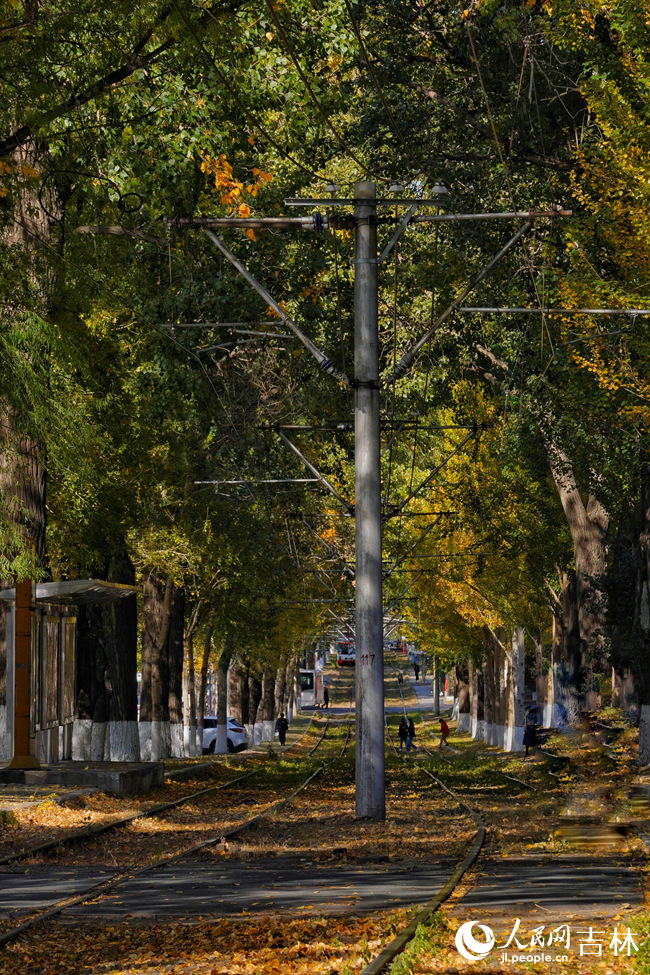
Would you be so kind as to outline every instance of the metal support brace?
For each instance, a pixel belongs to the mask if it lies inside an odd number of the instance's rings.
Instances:
[[[341,496],[327,480],[301,452],[293,442],[280,430],[278,430],[278,435],[314,475],[317,479],[343,506],[348,514],[354,513],[354,506]]]
[[[345,386],[349,386],[349,378],[337,369],[335,365],[299,328],[269,293],[248,270],[243,264],[215,234],[207,228],[203,228],[205,233],[220,251],[225,256],[275,312],[318,362],[322,370],[335,378]]]
[[[402,219],[398,227],[395,231],[386,247],[378,259],[377,263],[380,264],[384,262],[397,241],[406,230],[411,221],[414,214],[418,207],[418,204],[414,204],[410,208],[407,213]]]
[[[305,518],[301,518],[302,522],[308,529],[343,565],[353,578],[355,574],[354,569],[346,559],[312,527]]]
[[[463,301],[499,262],[504,255],[511,249],[532,226],[532,221],[528,220],[495,256],[470,282],[427,331],[405,354],[395,367],[392,373],[385,381],[385,385],[389,385],[405,374],[412,365],[418,353],[444,322],[457,308],[458,304]]]
[[[389,576],[400,566],[424,539],[438,524],[442,518],[442,514],[439,514],[435,521],[424,530],[416,540],[396,562],[391,569],[387,572],[387,576]]]
[[[402,598],[406,593],[406,592],[412,588],[422,575],[422,571],[419,571],[417,576],[401,591],[399,595],[392,600],[386,608],[385,612],[390,612],[393,606],[397,604]]]
[[[457,445],[451,453],[440,464],[436,466],[420,485],[411,492],[406,499],[401,502],[388,517],[394,517],[399,514],[402,510],[438,473],[462,448],[467,443],[475,436],[477,431],[474,429],[467,435],[461,443]]]

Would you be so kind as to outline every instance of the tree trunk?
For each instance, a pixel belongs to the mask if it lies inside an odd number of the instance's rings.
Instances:
[[[231,716],[235,718],[245,729],[249,722],[249,664],[239,660],[233,666],[230,677],[230,688]]]
[[[650,464],[645,463],[642,468],[642,478],[641,491],[642,509],[641,524],[637,549],[637,566],[635,590],[635,608],[632,632],[632,667],[639,706],[639,760],[643,766],[650,763]]]
[[[484,682],[482,664],[477,664],[470,660],[469,665],[470,703],[471,727],[471,734],[474,739],[485,740],[484,696]]]
[[[541,724],[543,721],[544,707],[546,699],[546,678],[544,673],[543,660],[543,647],[542,634],[539,629],[535,634],[535,663],[536,685],[536,723]]]
[[[467,663],[461,665],[457,664],[455,668],[455,679],[458,707],[458,721],[457,728],[459,732],[470,730],[470,700],[469,671]]]
[[[266,742],[272,741],[274,733],[276,688],[276,676],[273,671],[269,666],[265,666],[262,679],[262,695],[260,705],[261,727],[261,741]]]
[[[576,598],[581,646],[581,658],[584,666],[602,659],[605,603],[594,582],[604,577],[606,570],[606,539],[609,526],[609,515],[594,493],[589,492],[586,507],[579,492],[571,463],[565,454],[556,447],[551,447],[549,454],[551,470],[570,531],[573,543],[576,580]]]
[[[228,715],[227,704],[227,692],[228,672],[234,651],[232,641],[227,636],[217,666],[217,706],[216,710],[217,722],[217,735],[215,741],[215,753],[222,754],[227,752],[227,719]]]
[[[185,593],[183,588],[174,587],[172,599],[171,614],[169,633],[166,643],[166,653],[169,687],[168,709],[169,715],[170,741],[170,754],[175,757],[183,757],[185,753],[184,746],[182,695],[183,657],[184,646],[183,641],[185,619]]]
[[[198,729],[197,736],[198,746],[200,749],[203,738],[203,734],[205,711],[205,705],[207,689],[207,683],[212,645],[212,636],[214,627],[214,623],[213,619],[209,619],[205,633],[203,654],[200,677],[198,709]]]
[[[184,751],[187,756],[196,756],[197,728],[197,718],[196,695],[194,650],[194,630],[190,621],[184,636],[183,707]]]
[[[275,716],[286,713],[286,702],[287,678],[286,665],[281,665],[276,672],[275,683]],[[274,735],[274,727],[273,732]]]
[[[155,575],[151,574],[144,579],[144,596],[143,609],[141,701],[139,730],[142,760],[157,761],[169,752],[169,673],[167,647],[172,621],[172,605],[174,585],[170,577],[164,585]]]
[[[111,761],[140,761],[140,746],[137,719],[137,600],[134,594],[109,603],[103,610],[103,623],[106,636],[104,643],[107,661],[110,690],[108,735]],[[108,581],[131,585],[135,584],[135,570],[124,544],[112,558],[108,573]]]
[[[504,747],[506,751],[515,752],[524,750],[523,741],[525,719],[524,702],[525,681],[524,656],[524,627],[518,627],[513,633],[507,648],[508,670],[507,693],[507,720],[505,742]]]
[[[433,713],[437,718],[440,714],[440,693],[441,689],[440,670],[440,663],[439,658],[435,655],[434,660],[433,691],[433,700],[434,708]]]
[[[575,572],[571,569],[565,570],[557,566],[560,588],[559,604],[554,605],[554,619],[552,661],[554,691],[553,695],[554,701],[550,727],[577,726],[580,718],[580,692],[582,649],[576,589],[577,585]]]
[[[248,716],[249,720],[246,728],[249,740],[249,745],[258,744],[261,739],[261,725],[258,726],[258,713],[262,695],[262,683],[257,673],[250,673],[248,685],[249,693],[249,712]]]
[[[484,705],[485,739],[488,745],[495,744],[495,690],[494,667],[494,646],[492,636],[489,630],[484,629],[484,647],[482,660],[484,693]]]

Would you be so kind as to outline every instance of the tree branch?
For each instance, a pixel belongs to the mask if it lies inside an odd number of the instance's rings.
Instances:
[[[143,35],[135,45],[125,64],[98,79],[83,92],[71,95],[69,99],[44,113],[36,124],[37,128],[41,125],[52,121],[87,103],[96,99],[153,61],[161,54],[176,43],[176,38],[170,38],[147,54],[140,54],[153,33],[153,27]],[[35,137],[34,127],[28,123],[0,140],[0,157],[6,156]],[[161,23],[166,20],[172,9],[170,5],[162,11],[158,19]]]

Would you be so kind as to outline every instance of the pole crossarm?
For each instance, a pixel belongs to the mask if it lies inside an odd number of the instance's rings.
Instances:
[[[303,217],[179,217],[165,217],[164,222],[168,225],[181,228],[238,227],[246,229],[263,229],[267,227],[275,229],[292,229],[296,227],[309,231],[321,232],[329,229],[329,222],[327,217],[316,213]],[[87,231],[94,228],[82,228]]]
[[[210,229],[204,227],[204,232],[215,245],[274,311],[318,362],[322,371],[332,376],[345,386],[350,386],[350,382],[347,376],[338,370],[335,365],[299,328],[269,293],[248,270],[244,265]]]
[[[228,480],[197,480],[193,482],[196,485],[246,485],[265,484],[312,483],[319,483],[319,479],[315,478],[290,478],[286,479],[250,479]]]
[[[463,306],[456,310],[461,313],[492,313],[525,314],[570,316],[582,316],[599,315],[612,316],[627,315],[631,317],[650,315],[650,309],[606,308],[597,309],[589,308],[536,308],[514,307],[510,308],[490,307],[475,307]]]
[[[439,317],[436,321],[412,347],[405,354],[395,367],[390,377],[386,380],[384,385],[389,385],[405,374],[412,365],[418,353],[452,313],[457,310],[458,306],[490,272],[510,249],[534,226],[532,220],[528,220],[477,275],[473,278],[457,297]]]
[[[397,506],[388,514],[384,517],[387,519],[397,516],[403,509],[447,464],[476,434],[477,430],[473,429],[452,451],[441,463],[435,466],[427,477]]]
[[[560,217],[572,217],[572,211],[558,208],[544,211],[519,211],[469,214],[425,214],[414,216],[410,222],[415,223],[442,222],[460,222],[482,220],[513,219],[523,219],[527,220],[542,219],[552,219]]]
[[[302,453],[296,445],[279,429],[278,434],[281,439],[314,475],[317,480],[342,504],[348,514],[354,513],[354,506],[339,494],[336,490],[322,474],[317,469]]]

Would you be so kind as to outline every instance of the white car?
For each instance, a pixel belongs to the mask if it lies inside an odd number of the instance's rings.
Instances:
[[[237,752],[248,748],[248,738],[245,730],[233,717],[228,717],[227,722],[227,747],[229,752]],[[217,716],[205,716],[203,730],[203,753],[214,753],[217,734]]]

